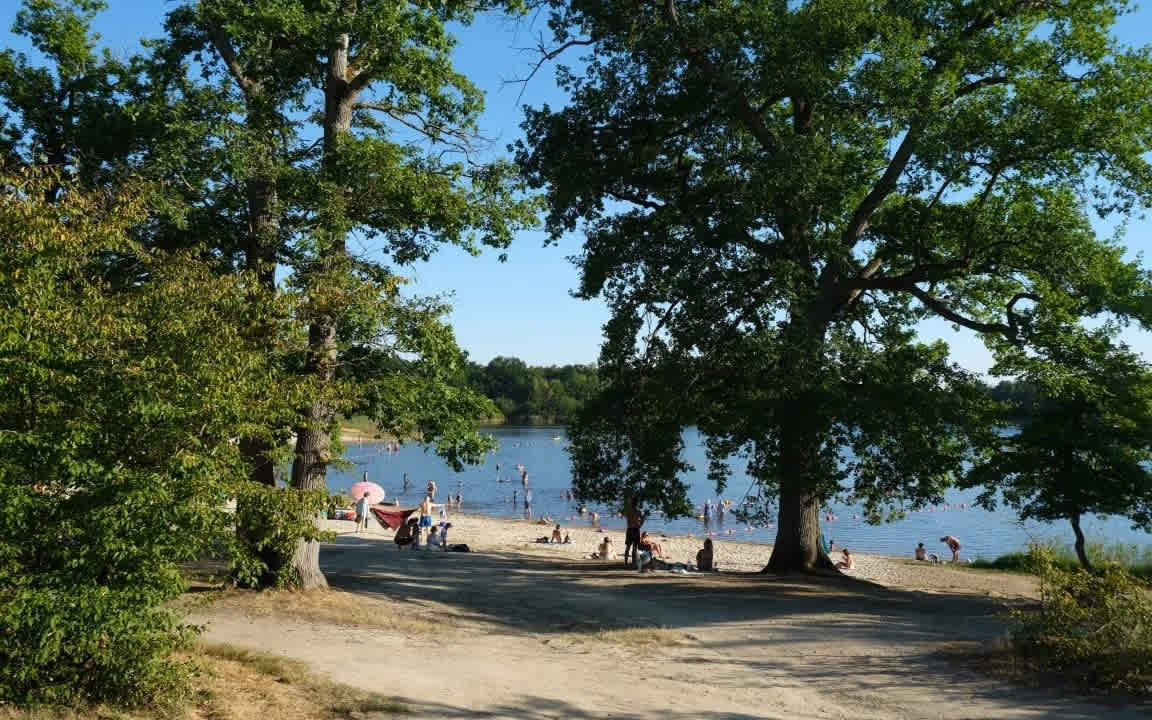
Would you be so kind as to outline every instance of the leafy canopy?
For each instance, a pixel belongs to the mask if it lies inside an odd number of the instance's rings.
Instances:
[[[1091,231],[1088,214],[1126,212],[1151,200],[1152,64],[1148,50],[1122,47],[1109,33],[1128,3],[1094,0],[736,2],[732,0],[577,0],[548,3],[557,47],[589,47],[582,73],[560,66],[556,77],[573,100],[567,107],[529,109],[517,158],[533,185],[546,189],[550,232],[584,231],[579,294],[605,297],[612,311],[602,355],[605,396],[590,410],[573,440],[577,486],[585,496],[608,500],[635,492],[671,512],[684,512],[687,501],[676,480],[681,428],[691,417],[708,437],[714,476],[723,483],[733,461],[758,481],[764,508],[784,489],[806,507],[804,524],[789,514],[788,532],[816,523],[812,505],[847,485],[874,510],[937,499],[975,449],[989,442],[990,409],[971,376],[949,363],[944,345],[916,341],[918,322],[934,316],[981,334],[994,349],[1029,343],[1037,325],[1070,327],[1101,312],[1148,319],[1148,274]]]
[[[281,383],[263,348],[251,342],[250,323],[283,321],[289,310],[281,298],[252,296],[246,276],[220,277],[212,267],[184,253],[168,254],[142,248],[129,233],[146,215],[148,188],[128,186],[113,194],[64,190],[55,202],[46,201],[44,189],[60,185],[59,178],[43,173],[5,171],[0,179],[0,227],[6,240],[0,247],[0,621],[0,697],[27,702],[63,703],[82,699],[141,704],[182,689],[183,672],[170,653],[190,636],[164,604],[186,586],[178,565],[229,544],[235,533],[225,502],[239,493],[248,473],[235,439],[290,411],[300,394],[291,383]],[[146,281],[125,289],[108,282],[107,253],[130,259]]]

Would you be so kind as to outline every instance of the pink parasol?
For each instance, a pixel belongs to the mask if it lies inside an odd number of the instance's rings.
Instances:
[[[378,484],[370,482],[359,482],[351,487],[350,493],[354,501],[359,501],[364,495],[366,491],[369,495],[369,500],[370,504],[377,504],[383,501],[386,493]]]

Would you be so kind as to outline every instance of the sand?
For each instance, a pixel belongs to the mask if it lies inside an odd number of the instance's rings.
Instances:
[[[537,524],[456,514],[449,541],[468,543],[476,553],[401,552],[380,527],[354,536],[351,523],[330,523],[343,534],[321,550],[321,563],[333,587],[342,591],[332,605],[347,621],[293,614],[290,595],[282,612],[247,612],[242,605],[224,603],[192,619],[205,624],[207,638],[303,660],[334,680],[390,694],[411,709],[410,718],[576,718],[745,720],[751,718],[1147,718],[1150,708],[1093,703],[1052,690],[1027,690],[987,677],[958,662],[954,652],[971,652],[1005,637],[1008,610],[1035,590],[1029,578],[910,564],[895,558],[861,555],[854,578],[781,578],[753,572],[765,564],[770,547],[736,542],[718,543],[717,559],[728,571],[716,574],[637,573],[620,563],[585,559],[602,535],[586,525],[562,526],[575,540],[569,546],[537,545],[530,541],[549,532]],[[700,539],[661,538],[670,559],[686,561],[694,556]],[[623,533],[613,532],[613,542],[622,548]],[[378,622],[359,622],[371,613]]]

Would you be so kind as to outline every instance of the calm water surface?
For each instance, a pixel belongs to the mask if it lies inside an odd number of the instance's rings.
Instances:
[[[576,515],[577,505],[563,499],[572,482],[564,428],[536,427],[494,427],[483,430],[495,436],[500,446],[482,465],[457,474],[433,454],[415,445],[405,445],[391,454],[383,443],[350,444],[345,457],[354,467],[328,472],[329,489],[343,491],[362,478],[363,473],[407,506],[417,504],[429,479],[437,481],[438,499],[461,492],[464,511],[498,517],[523,517],[523,491],[515,466],[522,463],[528,472],[534,515],[550,515],[564,526],[591,522]],[[1070,544],[1072,535],[1067,523],[1019,523],[1011,510],[1001,509],[991,512],[973,508],[976,491],[952,491],[945,497],[947,506],[908,515],[905,519],[874,527],[862,520],[862,508],[834,504],[827,509],[836,517],[831,522],[822,518],[823,532],[838,545],[864,552],[910,555],[917,542],[924,542],[931,553],[947,551],[938,538],[950,533],[963,543],[962,557],[992,557],[1024,548],[1030,541],[1055,539]],[[696,469],[684,475],[695,504],[718,500],[713,486],[706,478],[707,463],[702,440],[693,429],[686,432],[685,457]],[[1132,531],[1124,518],[1085,518],[1084,527],[1090,541],[1123,542],[1144,546],[1152,542],[1148,533]],[[733,540],[767,543],[774,541],[775,528],[749,528],[730,517],[724,523],[711,522],[718,541]],[[702,520],[686,518],[670,521],[652,515],[645,529],[671,534],[703,536],[707,529]],[[751,481],[743,476],[733,476],[723,497],[738,503],[744,498]],[[615,517],[615,508],[588,506],[600,512],[603,527],[624,528],[623,521]],[[402,474],[408,473],[412,486],[406,494],[402,489]]]

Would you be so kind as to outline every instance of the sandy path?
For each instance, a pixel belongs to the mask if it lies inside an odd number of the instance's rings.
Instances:
[[[208,622],[207,638],[303,659],[338,680],[393,694],[412,707],[414,718],[649,718],[735,720],[750,718],[1147,718],[1149,710],[1070,701],[1050,693],[1013,688],[956,668],[936,653],[949,643],[994,638],[1003,633],[1004,601],[975,592],[926,593],[887,589],[851,580],[810,583],[755,575],[641,575],[623,568],[551,553],[498,550],[466,554],[402,552],[374,538],[344,536],[322,549],[322,564],[335,588],[391,599],[419,615],[434,614],[431,632],[404,635],[386,631],[311,625],[284,619],[217,612],[196,620]],[[681,644],[640,649],[606,643],[593,635],[602,628],[660,626],[673,630]]]

